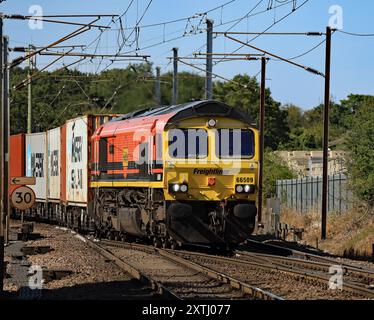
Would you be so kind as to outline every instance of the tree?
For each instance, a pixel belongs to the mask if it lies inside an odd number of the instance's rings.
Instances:
[[[225,82],[216,82],[214,85],[214,95],[216,99],[224,102],[232,106],[240,108],[252,118],[254,123],[258,123],[259,119],[260,91],[259,85],[255,77],[251,77],[247,75],[236,75],[233,79],[233,81]],[[281,104],[272,99],[270,90],[266,88],[265,109],[266,107],[265,118],[265,146],[275,150],[280,146],[286,144],[289,140],[289,128],[287,122],[287,111],[280,109]]]
[[[291,104],[287,104],[281,108],[283,110],[287,112],[287,123],[291,131],[295,129],[298,129],[304,126],[305,123],[303,115],[303,112],[301,108],[295,105]]]
[[[135,64],[123,69],[111,69],[96,75],[75,70],[66,70],[41,73],[41,78],[32,82],[33,131],[42,131],[62,125],[68,119],[73,118],[83,113],[127,113],[138,109],[156,106],[155,83],[152,77],[154,73],[151,64]],[[27,86],[19,90],[11,90],[11,134],[26,132],[27,124]],[[204,89],[204,78],[189,72],[178,73],[179,81],[179,104],[203,97]],[[161,88],[163,104],[171,104],[172,77],[171,73],[167,73],[162,76]],[[10,73],[11,87],[20,83],[27,78],[27,68],[13,68]]]
[[[202,77],[196,74],[188,72],[179,72],[178,75],[178,103],[188,102],[194,100],[204,99],[204,89],[205,79]],[[162,80],[164,82],[161,88],[162,98],[163,105],[171,104],[172,100],[172,83],[173,73],[169,72],[164,74]]]
[[[110,69],[96,75],[75,70],[66,70],[51,72],[46,71],[41,73],[42,78],[33,82],[32,87],[33,92],[32,99],[33,119],[34,129],[43,131],[61,125],[68,119],[83,113],[127,113],[138,109],[156,106],[154,71],[150,63],[131,65],[124,69]],[[215,99],[225,102],[231,106],[238,107],[251,116],[254,123],[258,123],[260,91],[256,78],[245,75],[236,75],[232,81],[214,83],[214,90]],[[287,122],[287,111],[280,108],[280,104],[271,98],[271,92],[267,88],[266,92],[265,145],[274,150],[289,142],[289,128]],[[179,93],[178,104],[204,98],[204,78],[196,74],[188,72],[178,73]],[[12,134],[26,131],[27,123],[27,86],[20,90],[11,92],[11,130]],[[166,105],[171,103],[172,79],[172,74],[169,72],[162,75],[161,89],[162,103]],[[16,68],[11,71],[11,87],[27,78],[27,69]]]
[[[276,191],[276,180],[291,179],[296,178],[297,176],[278,155],[268,149],[264,154],[264,163],[263,190],[264,198],[266,198],[274,196]]]
[[[374,206],[374,124],[374,99],[362,99],[355,107],[355,114],[352,118],[351,122],[352,126],[351,130],[346,135],[346,140],[345,144],[348,158],[347,163],[348,174],[354,190],[359,198],[367,202],[370,206]]]
[[[287,112],[287,122],[290,129],[290,138],[289,142],[285,146],[285,148],[291,150],[305,150],[316,149],[322,147],[322,125],[320,120],[321,118],[321,111],[320,107],[318,107],[309,111],[303,112],[301,108],[291,104],[285,105],[282,109]]]

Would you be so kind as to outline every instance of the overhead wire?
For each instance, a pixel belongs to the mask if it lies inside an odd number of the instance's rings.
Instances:
[[[336,30],[336,31],[347,35],[361,37],[373,37],[374,35],[374,33],[357,33],[349,32],[341,30]]]
[[[115,56],[118,56],[121,52],[126,43],[129,39],[131,36],[136,30],[135,30],[144,17],[153,1],[154,0],[149,0],[149,1],[140,19],[138,19],[134,28],[128,36],[124,39],[123,40],[116,53]],[[102,72],[108,69],[113,63],[113,61],[104,67],[104,69],[100,71]]]
[[[238,1],[236,0],[231,0],[221,5],[215,7],[206,11],[199,13],[186,17],[174,19],[145,25],[139,25],[138,27],[142,29],[153,27],[162,26],[175,23],[184,21],[208,14],[209,13],[215,11],[224,7],[232,3]],[[135,26],[131,26],[133,27],[127,27],[123,29],[125,30],[131,30],[135,28]],[[114,31],[117,29],[112,29],[107,31],[111,32],[109,31]]]
[[[183,33],[182,35],[174,37],[169,39],[165,39],[162,41],[146,46],[143,47],[136,50],[135,49],[124,52],[124,54],[128,54],[143,50],[149,49],[163,44],[166,43],[172,42],[184,38],[182,37],[190,36],[202,33],[202,32],[206,31],[205,27],[204,29],[195,30],[199,32],[191,33]],[[247,14],[237,19],[232,20],[228,22],[222,23],[221,25],[225,25],[230,23],[239,21],[239,22],[247,16],[249,17],[257,15],[264,13],[265,13],[269,10],[265,10],[257,12],[251,15],[248,14],[253,11],[253,7]],[[195,52],[199,50],[200,50],[206,46],[206,44],[203,44],[199,49],[192,51]],[[289,0],[286,4],[292,2],[292,0]],[[260,0],[259,4],[260,3],[264,1],[265,0]],[[257,3],[255,7],[256,9],[257,7]],[[216,25],[216,27],[220,26],[220,25]],[[191,54],[188,55],[192,55],[192,52]],[[177,32],[172,32],[175,33]]]
[[[245,43],[248,44],[258,38],[266,32],[272,28],[277,24],[289,17],[291,15],[311,0],[304,0],[304,2],[299,5],[300,6],[294,7],[292,11],[288,13],[278,20],[274,22],[268,27],[260,33],[247,41]],[[235,53],[242,49],[245,45],[246,44],[242,44],[244,45],[241,45],[236,49],[229,54],[231,54]],[[216,65],[222,61],[218,60],[215,64]]]
[[[236,26],[242,21],[247,18],[247,25],[249,21],[249,18],[251,18],[258,15],[269,12],[271,10],[275,10],[276,8],[284,6],[294,1],[295,0],[288,0],[284,3],[283,3],[278,6],[277,6],[256,12],[252,13],[261,3],[265,1],[266,0],[260,0],[260,1],[256,3],[254,7],[253,7],[244,15],[239,18],[215,25],[215,29],[222,26],[233,23],[235,23],[223,32],[228,32],[231,30]],[[188,55],[192,55],[195,52],[199,51],[206,47],[206,44],[204,44],[190,54]],[[216,38],[220,37],[223,35],[218,35],[214,37]]]

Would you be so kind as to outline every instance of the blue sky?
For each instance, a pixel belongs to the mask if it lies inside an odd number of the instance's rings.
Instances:
[[[149,46],[153,47],[137,51],[141,54],[149,54],[153,63],[162,67],[163,72],[171,69],[168,58],[171,54],[172,47],[178,47],[181,56],[186,56],[204,46],[206,35],[202,33],[193,34],[168,42],[172,38],[180,36],[198,26],[203,29],[203,24],[198,25],[201,17],[170,24],[146,28],[141,26],[192,16],[197,13],[205,12],[216,7],[229,2],[229,0],[216,1],[212,0],[153,0],[140,25],[139,37],[137,42],[131,37],[127,46],[123,48],[123,52],[134,52],[137,44],[140,49]],[[345,99],[349,93],[374,94],[373,78],[374,70],[373,61],[374,37],[354,37],[339,33],[333,35],[332,84],[331,92],[335,100]],[[329,8],[333,5],[340,5],[343,10],[343,30],[349,32],[374,33],[374,26],[371,22],[374,11],[374,0],[309,0],[306,4],[282,21],[273,26],[269,31],[286,32],[324,31],[330,19]],[[267,85],[271,90],[275,99],[283,103],[293,103],[305,109],[312,108],[323,101],[324,79],[279,61],[269,61],[268,66]],[[281,5],[275,0],[236,0],[207,14],[214,22],[216,31],[226,31],[234,23],[225,23],[243,16],[259,3],[252,13],[258,13],[240,21],[231,31],[259,32],[264,30],[292,10],[292,2],[259,14],[267,8],[270,2],[274,2],[273,7]],[[94,14],[101,13],[122,14],[131,0],[92,0],[88,1],[66,0],[62,1],[40,0],[7,0],[0,4],[0,11],[9,14],[29,14],[30,5],[40,5],[44,14]],[[5,33],[10,36],[11,46],[23,46],[29,43],[40,45],[47,44],[74,30],[75,27],[45,23],[42,30],[31,30],[27,22],[5,20]],[[253,41],[252,44],[285,57],[294,57],[312,48],[323,39],[318,37],[283,37],[261,36]],[[260,67],[260,61],[232,61],[214,65],[214,72],[229,79],[237,73],[258,74]],[[97,51],[101,53],[116,53],[118,49],[119,22],[111,25],[114,30],[103,32]],[[123,26],[129,28],[135,25],[150,0],[134,0],[128,12],[123,18]],[[324,71],[324,56],[325,48],[322,44],[318,49],[294,61]],[[239,46],[230,40],[219,37],[214,40],[214,52],[233,52]],[[97,72],[106,67],[109,62],[99,60],[82,62],[78,67],[83,71]],[[88,44],[100,34],[100,30],[94,29],[70,41],[66,44]],[[40,69],[51,60],[41,56],[37,61]],[[55,65],[51,70],[73,61],[66,58]],[[129,62],[121,61],[108,67],[125,67]],[[97,43],[96,41],[86,52],[94,52]],[[181,65],[180,70],[200,71]],[[248,53],[255,51],[244,48],[237,52]],[[107,25],[111,20],[103,19],[100,24]],[[244,35],[239,37],[246,42],[249,38]],[[88,22],[88,19],[78,19],[79,22]],[[305,0],[296,0],[298,6]],[[126,36],[132,30],[126,30]]]

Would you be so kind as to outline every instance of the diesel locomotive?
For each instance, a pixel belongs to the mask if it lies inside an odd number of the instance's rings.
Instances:
[[[67,121],[63,126],[44,133],[33,134],[24,136],[24,150],[20,149],[22,135],[11,137],[17,140],[17,149],[9,156],[16,158],[22,151],[25,159],[19,163],[24,166],[26,175],[36,176],[37,184],[33,187],[37,197],[37,203],[29,213],[83,230],[95,232],[97,237],[104,237],[121,240],[141,239],[153,242],[155,246],[175,247],[181,244],[218,245],[234,245],[242,242],[254,231],[257,211],[256,202],[258,189],[259,133],[247,114],[238,109],[216,101],[208,100],[139,110],[125,115],[87,115]]]

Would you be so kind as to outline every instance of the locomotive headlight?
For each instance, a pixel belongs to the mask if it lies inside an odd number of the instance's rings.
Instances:
[[[183,184],[170,184],[169,187],[169,192],[174,193],[179,193],[177,192],[186,193],[188,190],[188,185],[185,183],[181,183]]]
[[[238,193],[242,193],[243,191],[243,186],[241,185],[237,185],[236,188],[236,192]]]
[[[216,125],[216,120],[214,119],[210,119],[209,121],[208,119],[207,125],[208,123],[208,127],[215,127]]]
[[[236,193],[247,193],[251,194],[255,193],[255,185],[249,184],[245,184],[247,185],[236,185]]]

